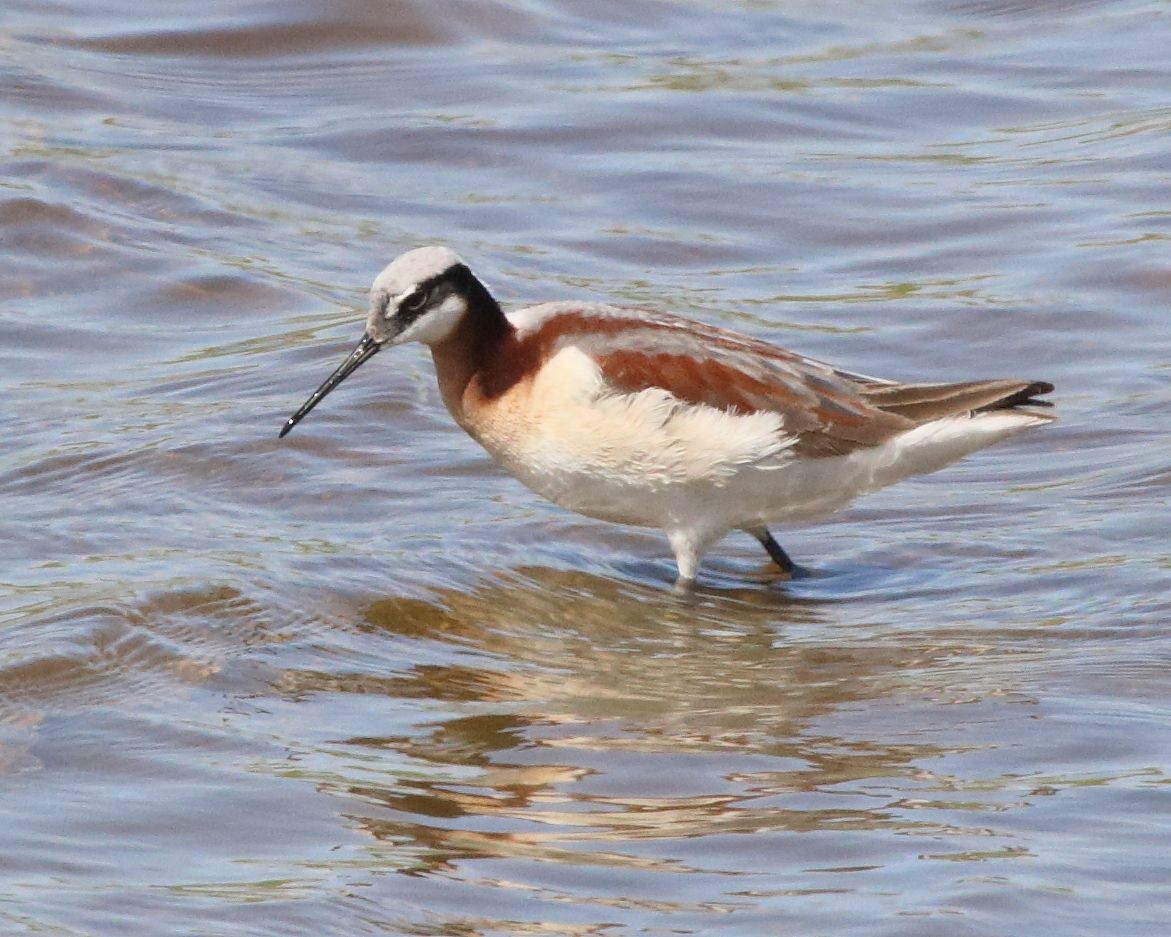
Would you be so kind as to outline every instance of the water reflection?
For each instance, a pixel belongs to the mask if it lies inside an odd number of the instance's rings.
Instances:
[[[971,649],[939,641],[854,645],[835,634],[832,613],[809,601],[751,588],[709,593],[690,603],[655,590],[582,573],[530,568],[470,591],[441,591],[431,600],[389,598],[373,602],[355,628],[375,640],[410,640],[401,671],[388,675],[285,671],[278,682],[281,694],[360,693],[445,704],[407,734],[347,737],[329,743],[363,760],[362,780],[347,781],[345,771],[322,782],[320,788],[366,804],[345,808],[350,820],[420,872],[454,874],[467,859],[520,859],[679,873],[702,868],[664,843],[733,834],[779,835],[872,830],[980,835],[976,830],[917,815],[905,802],[852,790],[859,782],[915,778],[932,786],[917,764],[947,753],[935,744],[833,736],[814,726],[840,708],[858,708],[905,690],[905,671],[939,664]],[[366,769],[379,759],[411,770],[379,776]],[[819,639],[787,640],[786,628],[812,626]],[[645,783],[648,756],[658,765],[653,783]],[[649,854],[639,842],[660,843]]]
[[[193,934],[859,934],[895,937],[1058,931],[1160,937],[1167,931],[1167,535],[1167,54],[1159,5],[1109,0],[950,0],[912,4],[429,2],[176,3],[148,22],[130,1],[4,5],[0,231],[5,446],[0,455],[0,932]],[[684,312],[868,372],[904,377],[1036,372],[1061,387],[1061,425],[870,501],[791,543],[818,576],[778,588],[734,538],[705,567],[707,587],[688,604],[665,593],[672,574],[662,538],[555,517],[494,471],[442,412],[429,362],[405,350],[289,448],[271,437],[298,393],[352,338],[371,273],[402,248],[439,240],[469,255],[507,300],[605,299]]]

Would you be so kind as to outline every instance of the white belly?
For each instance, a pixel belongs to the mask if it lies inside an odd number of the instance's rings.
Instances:
[[[589,358],[572,348],[563,350],[543,368],[535,381],[516,388],[464,424],[498,461],[527,486],[552,501],[578,513],[608,521],[660,528],[721,531],[824,516],[858,496],[913,474],[931,471],[1039,420],[1026,412],[1004,411],[944,419],[915,428],[880,445],[833,457],[801,457],[792,452],[796,439],[786,433],[778,413],[733,414],[702,405],[689,405],[657,387],[626,396],[600,393],[600,376]]]

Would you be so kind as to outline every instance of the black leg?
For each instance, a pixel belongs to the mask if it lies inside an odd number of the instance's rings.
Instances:
[[[748,532],[758,539],[771,558],[783,572],[791,575],[794,570],[794,564],[786,552],[765,527],[751,528]]]

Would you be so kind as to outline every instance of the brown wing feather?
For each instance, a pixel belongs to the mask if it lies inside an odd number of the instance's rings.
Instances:
[[[999,379],[945,384],[914,384],[861,387],[862,396],[870,403],[883,411],[900,415],[919,423],[954,415],[997,409],[1006,409],[1021,405],[1049,406],[1048,402],[1032,399],[1036,395],[1045,394],[1053,391],[1053,384],[1010,379]]]
[[[685,402],[737,413],[772,412],[781,415],[785,432],[799,437],[793,450],[805,456],[831,456],[878,444],[923,422],[945,416],[1034,402],[1031,395],[1052,391],[1051,384],[1013,380],[982,381],[953,384],[897,384],[838,370],[827,364],[737,333],[653,311],[585,309],[561,310],[532,331],[516,336],[508,374],[491,375],[486,385],[506,386],[563,346],[577,347],[595,359],[607,384],[616,392],[633,393],[658,386]]]
[[[750,369],[723,360],[616,350],[596,358],[607,383],[619,392],[633,392],[659,386],[686,403],[707,405],[727,412],[747,413],[766,411],[781,414],[785,432],[798,437],[794,450],[808,456],[843,454],[859,447],[873,446],[913,425],[910,419],[872,407],[844,383],[816,374],[814,380],[802,380],[759,363]]]
[[[547,352],[571,345],[589,354],[597,363],[607,384],[617,392],[633,393],[652,387],[662,388],[684,402],[740,413],[766,411],[781,414],[785,431],[799,438],[794,450],[807,455],[835,455],[878,443],[914,425],[908,418],[873,407],[860,393],[859,385],[827,365],[736,333],[665,315],[639,312],[628,315],[567,313],[547,321],[527,340],[541,343]]]

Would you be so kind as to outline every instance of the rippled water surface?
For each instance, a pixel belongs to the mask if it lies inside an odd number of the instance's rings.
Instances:
[[[1171,875],[1171,536],[1171,5],[1159,2],[960,0],[889,4],[631,0],[167,2],[11,0],[0,18],[0,909],[0,933],[47,935],[531,934],[1052,935],[1166,937]],[[811,577],[778,584],[751,539],[733,535],[712,553],[693,601],[671,595],[672,560],[660,534],[596,524],[547,505],[505,476],[448,419],[419,345],[380,356],[285,441],[275,431],[357,338],[369,280],[396,252],[431,241],[454,246],[507,303],[586,297],[674,310],[797,348],[856,370],[910,380],[1022,375],[1056,382],[1061,422],[866,499],[824,524],[781,532]]]

